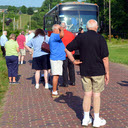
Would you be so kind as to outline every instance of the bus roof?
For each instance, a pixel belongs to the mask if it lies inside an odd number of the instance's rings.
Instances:
[[[75,5],[73,4],[79,5],[77,4],[82,5],[84,5],[82,4],[87,5],[98,5],[96,4],[91,3],[79,2],[67,2],[63,3],[60,3],[55,6],[60,5]]]
[[[63,3],[60,3],[58,4],[54,7],[48,12],[44,15],[47,15],[54,11],[54,8],[55,10],[58,6],[63,5],[92,5],[99,6],[96,4],[91,3],[79,2],[67,2]]]

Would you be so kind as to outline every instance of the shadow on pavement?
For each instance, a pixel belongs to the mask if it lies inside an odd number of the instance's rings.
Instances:
[[[122,82],[118,82],[116,83],[122,86],[128,86],[128,81],[120,81]]]
[[[22,75],[18,75],[16,78],[16,81],[19,81],[21,76]]]
[[[54,101],[61,103],[65,103],[72,109],[73,109],[76,114],[77,118],[81,120],[82,120],[83,116],[83,112],[82,105],[83,99],[81,99],[81,98],[77,96],[73,96],[73,93],[71,92],[66,92],[66,94],[64,94],[60,95],[60,97],[55,99]]]
[[[31,77],[25,79],[30,80],[32,81],[31,84],[35,84],[35,75],[34,75]]]

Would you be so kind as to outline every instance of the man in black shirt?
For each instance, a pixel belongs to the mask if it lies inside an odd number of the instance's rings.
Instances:
[[[96,33],[98,28],[98,26],[97,21],[93,20],[89,20],[87,23],[87,27],[88,31],[85,33],[83,33],[78,36],[69,44],[67,46],[65,50],[70,60],[75,64],[80,64],[80,73],[82,80],[83,88],[85,93],[83,103],[84,117],[82,121],[82,125],[87,126],[88,126],[88,124],[92,123],[92,118],[88,115],[90,115],[91,97],[93,97],[94,117],[93,125],[94,127],[98,127],[102,126],[106,124],[106,120],[99,117],[100,105],[100,94],[104,89],[104,80],[106,85],[107,85],[109,81],[109,65],[108,54],[109,56],[107,44],[105,40],[101,35]],[[78,49],[80,53],[80,61],[76,61],[70,52]]]

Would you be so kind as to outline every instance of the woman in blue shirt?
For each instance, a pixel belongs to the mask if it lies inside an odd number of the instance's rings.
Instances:
[[[46,42],[48,43],[49,39],[49,38],[46,37],[45,34],[44,30],[40,29],[37,29],[35,32],[35,36],[27,43],[25,47],[31,52],[33,52],[33,56],[32,66],[33,67],[31,68],[36,70],[35,77],[36,84],[35,88],[38,89],[39,87],[40,71],[40,70],[44,70],[44,74],[45,86],[46,89],[51,88],[53,87],[49,84],[48,83],[48,69],[50,69],[51,68],[50,63],[49,54],[45,52],[42,49],[41,51],[41,46],[44,40],[44,36],[46,38],[45,41]],[[33,51],[32,50],[31,48],[33,47]]]

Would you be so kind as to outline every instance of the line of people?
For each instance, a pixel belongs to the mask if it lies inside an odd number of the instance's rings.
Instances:
[[[70,32],[66,31],[65,28],[66,27],[64,23],[61,24],[61,26],[58,24],[53,25],[52,29],[53,31],[48,42],[50,47],[50,56],[51,72],[53,76],[53,80],[52,85],[53,83],[52,97],[59,97],[59,95],[57,89],[58,82],[59,76],[65,73],[64,70],[65,70],[67,74],[67,68],[70,64],[68,63],[79,64],[80,66],[80,74],[84,92],[83,108],[84,112],[84,116],[82,121],[82,125],[84,126],[88,126],[93,121],[93,126],[98,127],[102,126],[106,124],[106,120],[102,118],[101,119],[99,115],[100,109],[100,101],[101,101],[100,97],[101,93],[104,89],[104,84],[108,85],[109,79],[109,63],[108,56],[109,54],[107,44],[104,38],[99,34],[97,34],[98,26],[97,21],[93,20],[89,20],[87,23],[87,27],[88,31],[86,33],[80,34],[75,38],[70,36]],[[91,115],[90,117],[91,98],[93,98],[94,116],[94,122],[92,119]],[[79,50],[80,54],[80,60],[75,60],[73,56],[73,51],[75,50]],[[63,75],[64,83],[64,87],[67,83],[67,76],[69,75]],[[73,77],[70,79],[74,81],[71,83],[75,82]],[[66,57],[66,53],[68,57],[67,59]],[[71,74],[75,74],[72,72],[71,70]],[[41,48],[41,43],[39,47]],[[68,43],[69,40],[69,45]]]
[[[57,24],[54,24],[52,28],[53,32],[50,37],[46,36],[46,35],[45,31],[41,29],[37,29],[35,32],[35,36],[25,44],[24,43],[24,47],[28,49],[33,54],[32,69],[36,70],[35,76],[36,84],[35,86],[37,90],[39,88],[40,72],[42,70],[44,71],[45,87],[46,89],[51,88],[53,88],[51,94],[51,96],[55,98],[59,97],[59,94],[57,88],[59,76],[63,75],[63,86],[66,87],[68,86],[68,73],[67,68],[69,71],[70,84],[74,86],[75,84],[75,77],[74,64],[80,65],[80,72],[82,84],[84,92],[83,108],[84,112],[84,116],[82,121],[82,125],[84,126],[88,126],[92,121],[92,117],[90,116],[91,98],[93,98],[94,116],[93,126],[98,127],[102,126],[106,124],[106,120],[101,118],[100,118],[99,114],[100,110],[100,99],[101,93],[104,89],[104,84],[108,85],[109,79],[109,63],[108,56],[109,54],[107,44],[104,38],[99,34],[97,34],[98,26],[98,25],[97,21],[93,20],[89,20],[87,23],[87,27],[88,31],[86,33],[82,33],[75,37],[74,37],[72,33],[66,30],[66,25],[65,23],[61,23],[61,25]],[[10,35],[10,40],[6,43],[5,44],[5,48],[7,53],[6,58],[6,60],[8,68],[8,74],[11,68],[9,70],[8,61],[8,56],[12,56],[11,60],[13,60],[16,55],[15,60],[18,60],[16,50],[18,53],[20,50],[16,41],[14,41],[14,35]],[[49,44],[50,48],[50,54],[47,53],[41,50],[41,45],[44,40]],[[75,50],[79,50],[80,56],[80,60],[75,60],[74,55],[73,57],[74,51]],[[52,84],[51,86],[48,82],[48,73],[51,68],[51,73],[53,77]],[[10,48],[14,48],[15,54],[10,53]],[[9,80],[11,83],[10,79],[11,79],[9,74]],[[18,63],[18,61],[17,62],[14,63]],[[15,78],[14,81],[15,83]]]

